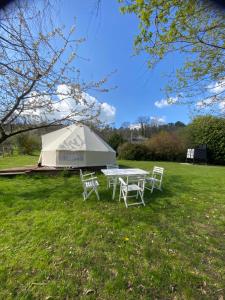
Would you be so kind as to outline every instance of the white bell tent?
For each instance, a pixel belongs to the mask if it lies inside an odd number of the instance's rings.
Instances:
[[[80,125],[72,125],[55,131],[42,136],[42,150],[40,155],[39,162],[42,166],[61,167],[83,167],[100,166],[104,166],[108,164],[115,164],[116,160],[116,152],[112,148],[87,126],[79,124]]]

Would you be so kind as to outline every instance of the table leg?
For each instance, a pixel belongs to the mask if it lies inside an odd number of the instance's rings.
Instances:
[[[115,177],[113,181],[113,191],[112,200],[116,199],[115,198],[116,189],[117,181],[117,177]]]

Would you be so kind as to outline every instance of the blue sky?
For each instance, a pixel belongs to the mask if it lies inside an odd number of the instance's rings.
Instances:
[[[178,120],[188,123],[190,119],[188,107],[175,105],[160,108],[155,105],[155,101],[160,101],[166,97],[162,90],[168,80],[167,74],[171,74],[182,62],[182,57],[177,54],[174,54],[167,57],[153,70],[148,70],[146,62],[147,56],[143,54],[138,56],[133,56],[133,40],[138,31],[138,21],[135,15],[122,15],[119,11],[119,5],[116,0],[111,0],[103,1],[96,17],[95,0],[87,0],[79,1],[67,0],[58,2],[58,9],[55,10],[58,16],[57,20],[61,24],[65,24],[68,29],[73,22],[75,16],[77,29],[76,34],[77,38],[83,37],[87,40],[79,47],[78,54],[83,58],[75,60],[75,65],[80,68],[82,77],[86,80],[97,80],[116,70],[116,71],[109,79],[107,86],[112,87],[117,86],[117,89],[112,89],[107,93],[102,93],[90,92],[91,95],[96,97],[99,101],[106,102],[117,109],[114,120],[117,127],[126,121],[135,123],[139,116],[145,116],[163,118],[167,122],[175,122]]]

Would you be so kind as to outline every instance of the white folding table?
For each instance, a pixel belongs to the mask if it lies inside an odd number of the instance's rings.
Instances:
[[[112,168],[114,169],[101,169],[101,172],[107,177],[114,177],[115,179],[113,185],[113,193],[112,197],[113,201],[115,199],[116,187],[117,183],[117,179],[120,177],[140,176],[145,176],[149,174],[150,173],[146,171],[141,169],[136,168],[120,169],[116,169]]]

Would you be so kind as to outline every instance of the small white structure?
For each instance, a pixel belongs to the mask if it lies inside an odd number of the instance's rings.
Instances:
[[[194,155],[195,149],[187,149],[187,154],[186,158],[189,159],[194,159]]]
[[[72,125],[55,131],[42,136],[42,150],[40,155],[39,162],[42,166],[61,167],[80,167],[103,166],[116,163],[116,152],[103,140],[86,125],[78,124],[80,125]]]

